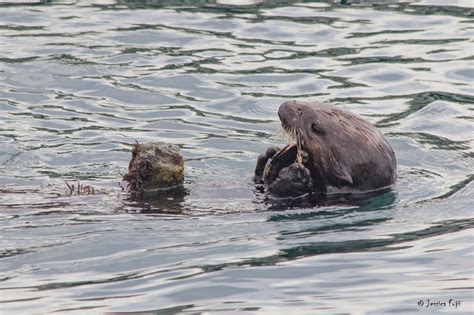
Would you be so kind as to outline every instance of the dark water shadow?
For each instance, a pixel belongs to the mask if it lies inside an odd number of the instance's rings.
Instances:
[[[52,290],[60,288],[69,288],[104,283],[111,283],[143,278],[154,274],[166,272],[173,270],[197,268],[197,272],[183,276],[173,278],[173,280],[191,278],[204,273],[220,271],[225,269],[245,267],[273,266],[280,263],[318,255],[331,254],[339,254],[361,252],[390,251],[403,249],[412,247],[408,245],[402,246],[404,243],[456,232],[467,229],[474,228],[474,219],[468,219],[466,220],[449,220],[438,222],[432,226],[421,230],[402,233],[396,233],[382,239],[365,239],[345,241],[325,242],[315,242],[287,248],[281,250],[276,254],[263,257],[251,258],[238,261],[216,264],[189,266],[149,272],[132,272],[97,280],[58,282],[41,285],[18,287],[15,289],[33,289],[39,291],[43,291]],[[374,220],[368,224],[377,224],[381,221]]]
[[[155,310],[140,311],[122,312],[106,312],[103,314],[108,315],[126,315],[130,314],[131,315],[169,315],[186,313],[196,307],[196,305],[192,304],[188,304],[190,305],[183,305]],[[192,314],[194,313],[189,313]]]
[[[132,195],[128,193],[124,203],[127,207],[126,213],[127,212],[149,214],[179,215],[185,214],[183,205],[185,198],[189,193],[185,187],[181,185],[173,188],[148,191],[139,195]]]
[[[310,197],[293,200],[282,201],[271,206],[268,210],[276,210],[280,211],[284,210],[301,209],[313,209],[316,211],[301,213],[292,213],[290,212],[272,215],[268,219],[268,221],[280,222],[281,221],[303,221],[332,218],[337,217],[355,212],[364,212],[389,209],[395,205],[397,198],[396,192],[390,190],[384,193],[373,194],[361,194],[357,196],[346,195],[330,196],[331,197],[320,196]]]
[[[319,195],[313,194],[297,198],[287,198],[277,199],[270,196],[257,184],[257,187],[250,185],[246,188],[254,193],[254,199],[248,201],[255,206],[247,211],[253,212],[272,211],[282,212],[289,211],[284,214],[272,215],[268,221],[293,220],[303,220],[321,218],[329,216],[339,216],[341,212],[346,213],[356,211],[363,212],[390,206],[394,204],[396,200],[396,193],[390,189],[382,191],[358,194]],[[125,197],[122,203],[124,207],[117,208],[115,212],[125,212],[146,214],[167,215],[183,215],[193,216],[192,200],[188,200],[193,185],[179,186],[168,189],[164,189],[149,191],[138,195],[134,195],[127,192]],[[292,214],[290,210],[299,210],[302,209],[315,209],[318,211],[304,214]],[[218,190],[214,193],[219,194]],[[222,213],[228,213],[223,210]]]
[[[420,230],[393,234],[381,239],[365,239],[344,241],[326,242],[316,242],[292,247],[280,250],[277,254],[264,257],[252,258],[237,262],[199,266],[195,268],[201,268],[203,273],[217,271],[229,268],[254,266],[272,266],[282,262],[295,260],[318,255],[331,254],[339,254],[360,252],[389,251],[411,248],[407,245],[403,246],[404,243],[456,232],[467,229],[474,228],[474,219],[464,219],[462,220],[451,220],[441,221],[428,228]],[[372,224],[378,224],[389,219],[383,220],[371,220],[371,222],[364,222],[365,226]],[[354,226],[360,226],[359,224]]]
[[[256,189],[254,190],[257,202],[263,203],[267,206],[267,210],[274,211],[282,211],[295,209],[318,208],[339,206],[343,207],[354,206],[359,209],[366,208],[367,205],[377,201],[377,203],[381,201],[385,204],[390,205],[396,201],[396,192],[389,188],[386,189],[363,193],[355,193],[333,194],[329,195],[323,194],[311,194],[295,198],[275,198],[266,193],[261,185],[257,185]]]

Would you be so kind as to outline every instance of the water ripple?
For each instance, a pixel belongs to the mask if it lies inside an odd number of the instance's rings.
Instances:
[[[307,312],[414,313],[420,311],[415,300],[426,297],[444,301],[454,297],[462,301],[461,312],[469,310],[470,266],[472,262],[473,123],[472,7],[470,1],[376,1],[362,0],[310,2],[286,1],[123,1],[105,4],[81,3],[0,6],[0,227],[1,309],[9,313],[81,313],[93,310],[99,312],[244,313]],[[278,106],[288,98],[327,101],[360,114],[381,129],[396,152],[399,169],[397,187],[390,193],[356,199],[327,199],[273,200],[253,186],[251,178],[257,156],[269,146],[285,144],[277,114]],[[133,143],[160,140],[178,144],[186,158],[186,181],[182,192],[143,200],[133,200],[118,186],[129,162]],[[96,189],[93,195],[69,194],[65,183],[79,181]]]

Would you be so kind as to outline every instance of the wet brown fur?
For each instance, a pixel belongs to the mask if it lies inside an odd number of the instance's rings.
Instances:
[[[312,102],[291,101],[283,103],[280,108],[279,113],[283,128],[294,138],[298,146],[308,153],[308,161],[304,164],[311,172],[315,190],[323,193],[327,192],[329,186],[338,188],[345,187],[353,191],[371,191],[391,186],[395,182],[396,174],[396,162],[393,150],[380,132],[373,126],[359,116],[334,106]]]

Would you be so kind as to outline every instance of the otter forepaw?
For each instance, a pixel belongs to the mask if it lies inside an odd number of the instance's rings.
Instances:
[[[266,165],[269,160],[280,150],[278,147],[274,146],[275,147],[270,147],[265,151],[267,152],[260,154],[257,160],[257,163],[254,174],[254,182],[257,184],[263,184],[263,176]]]
[[[302,196],[311,192],[313,188],[313,183],[310,170],[305,167],[301,164],[297,163],[293,163],[287,167],[285,167],[280,171],[276,180],[268,185],[268,189],[271,194],[278,197],[295,197]]]

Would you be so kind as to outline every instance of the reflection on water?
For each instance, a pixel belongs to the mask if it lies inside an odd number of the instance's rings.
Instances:
[[[103,3],[0,4],[0,234],[0,309],[7,313],[150,312],[160,314],[191,313],[321,312],[342,313],[416,313],[419,299],[447,302],[451,298],[462,302],[456,313],[466,314],[473,309],[471,290],[473,177],[472,117],[474,66],[472,62],[472,3],[468,1],[223,1],[123,1]],[[344,198],[273,200],[258,190],[251,179],[257,156],[271,145],[282,145],[277,109],[282,102],[293,98],[328,101],[364,116],[382,131],[396,151],[399,168],[397,188],[381,195]],[[186,158],[186,180],[183,190],[133,201],[119,186],[121,173],[125,173],[134,143],[162,140],[178,144]],[[94,186],[94,194],[69,194],[64,180]],[[430,314],[453,311],[448,307],[425,308]]]

